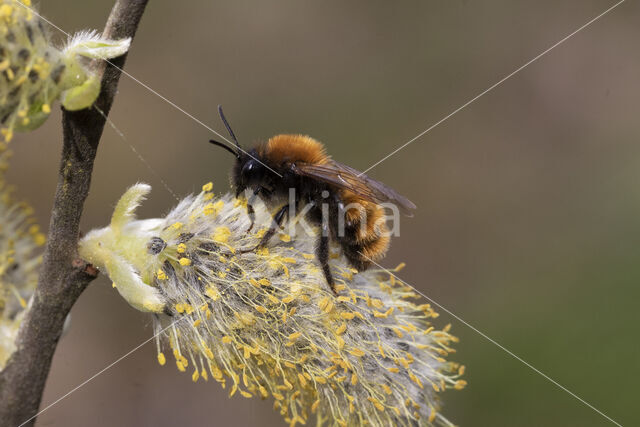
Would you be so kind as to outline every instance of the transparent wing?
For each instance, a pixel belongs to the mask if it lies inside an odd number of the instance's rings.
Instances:
[[[294,169],[301,175],[310,177],[340,188],[346,189],[367,200],[378,203],[389,202],[393,203],[398,206],[404,214],[411,216],[411,210],[417,207],[409,200],[384,184],[371,178],[348,166],[335,161],[331,161],[326,164],[313,164],[303,163],[294,165]]]

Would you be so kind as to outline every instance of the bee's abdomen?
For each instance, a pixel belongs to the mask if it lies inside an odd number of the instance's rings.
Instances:
[[[390,245],[390,238],[387,226],[384,222],[384,212],[383,208],[376,204],[369,202],[364,202],[362,205],[364,209],[354,214],[354,210],[347,211],[345,215],[345,228],[344,236],[340,237],[344,254],[352,266],[359,270],[364,270],[369,267],[372,261],[377,261],[384,257]]]
[[[343,245],[344,254],[351,265],[359,271],[365,270],[370,266],[372,262],[376,262],[385,256],[390,244],[390,237],[385,234],[377,237],[363,244],[359,244]]]

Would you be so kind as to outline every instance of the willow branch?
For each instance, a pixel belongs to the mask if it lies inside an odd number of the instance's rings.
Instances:
[[[100,112],[108,113],[112,105],[121,73],[119,69],[124,65],[126,54],[113,60],[112,65],[102,62],[94,64],[96,71],[102,75],[101,92],[96,102],[96,107],[74,112],[63,110],[63,147],[57,186],[51,216],[48,238],[44,253],[42,267],[32,305],[27,313],[19,331],[17,347],[0,376],[0,426],[34,425],[54,353],[61,335],[66,317],[80,295],[97,274],[96,270],[78,258],[77,249],[79,226],[84,204],[89,191],[94,161],[106,119]],[[134,36],[148,0],[118,0],[111,11],[103,34],[105,38],[118,39]]]

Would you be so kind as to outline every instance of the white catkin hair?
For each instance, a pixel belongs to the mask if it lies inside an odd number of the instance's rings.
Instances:
[[[228,389],[230,396],[273,398],[275,407],[290,425],[315,419],[318,424],[339,425],[452,425],[440,412],[439,393],[449,388],[461,389],[467,383],[460,378],[465,367],[445,360],[457,339],[449,333],[450,324],[439,330],[430,323],[437,315],[428,304],[415,304],[418,295],[409,287],[397,283],[389,273],[376,269],[358,273],[350,268],[336,246],[329,260],[336,280],[337,297],[329,288],[314,256],[316,235],[308,236],[297,226],[295,236],[277,233],[265,248],[246,252],[241,251],[255,247],[270,221],[270,213],[262,206],[256,206],[256,225],[250,234],[245,200],[226,195],[216,198],[209,182],[200,194],[183,199],[165,218],[135,220],[134,210],[151,188],[141,183],[130,188],[117,205],[110,226],[90,232],[80,243],[80,255],[107,273],[122,296],[135,308],[153,313],[159,364],[166,364],[165,347],[169,348],[180,371],[191,370],[193,380],[212,378]]]

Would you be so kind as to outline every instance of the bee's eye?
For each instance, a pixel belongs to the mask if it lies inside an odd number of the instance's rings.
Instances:
[[[248,161],[243,167],[242,170],[242,174],[246,176],[248,176],[252,174],[255,170],[255,165],[252,161]]]
[[[258,163],[254,160],[251,160],[243,165],[241,173],[244,178],[248,180],[256,180],[261,177],[262,169]]]

